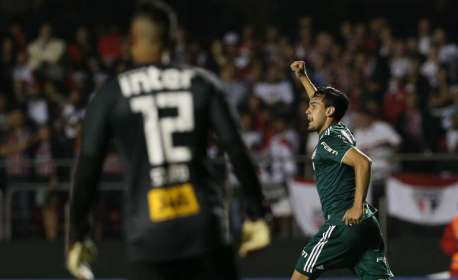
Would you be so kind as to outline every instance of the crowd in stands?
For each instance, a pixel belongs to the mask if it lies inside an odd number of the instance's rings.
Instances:
[[[247,25],[240,32],[231,31],[206,41],[199,41],[181,28],[178,33],[172,57],[175,62],[196,65],[214,72],[221,78],[228,101],[238,112],[245,141],[256,159],[263,159],[261,178],[264,183],[284,184],[290,177],[304,173],[304,163],[293,158],[299,155],[310,156],[315,139],[306,132],[305,110],[309,101],[289,70],[289,64],[295,60],[304,60],[313,81],[319,86],[331,85],[347,93],[351,102],[350,110],[343,121],[364,139],[362,149],[373,156],[390,153],[458,152],[458,46],[447,37],[447,31],[433,25],[426,19],[419,20],[416,36],[397,36],[392,26],[385,19],[377,18],[364,22],[343,22],[337,32],[331,33],[318,30],[310,17],[303,17],[298,20],[296,29],[285,33],[274,25],[261,29]],[[129,68],[128,36],[114,25],[96,29],[84,26],[75,29],[73,38],[65,40],[53,32],[53,26],[47,22],[39,26],[37,34],[30,33],[18,22],[11,22],[0,35],[0,152],[2,184],[34,179],[48,184],[50,190],[61,181],[68,181],[71,163],[78,151],[79,137],[85,107],[90,98],[106,80]],[[120,170],[115,153],[110,153],[104,170],[114,174]],[[50,217],[48,238],[53,239],[53,221],[57,217]],[[44,194],[39,205],[49,205],[53,199]],[[382,163],[382,173],[390,163]],[[279,213],[286,210],[279,205]]]

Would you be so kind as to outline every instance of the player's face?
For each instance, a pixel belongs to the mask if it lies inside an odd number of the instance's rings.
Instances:
[[[308,109],[306,111],[306,115],[308,122],[308,130],[311,131],[320,131],[323,126],[325,123],[327,117],[326,114],[326,107],[324,103],[323,102],[321,97],[312,97],[309,103]]]

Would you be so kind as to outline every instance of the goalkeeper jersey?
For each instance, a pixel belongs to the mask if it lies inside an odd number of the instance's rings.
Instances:
[[[146,65],[122,73],[97,92],[88,105],[83,127],[81,147],[73,182],[71,205],[71,240],[82,240],[89,232],[88,213],[96,192],[96,187],[109,141],[113,139],[124,161],[125,168],[124,217],[124,229],[130,260],[163,261],[199,255],[228,242],[227,223],[223,208],[223,189],[212,170],[207,155],[209,134],[214,131],[219,142],[228,154],[236,174],[243,188],[248,209],[247,214],[254,218],[264,216],[261,190],[254,166],[242,141],[237,122],[222,93],[220,83],[216,77],[199,68],[169,65]]]

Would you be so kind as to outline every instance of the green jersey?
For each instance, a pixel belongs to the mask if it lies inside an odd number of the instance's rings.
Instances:
[[[345,155],[350,149],[356,145],[354,137],[348,128],[343,124],[339,122],[333,124],[320,134],[318,143],[312,155],[313,167],[317,184],[317,188],[325,217],[329,218],[329,215],[339,214],[352,207],[354,201],[355,187],[355,177],[354,168],[341,162]]]

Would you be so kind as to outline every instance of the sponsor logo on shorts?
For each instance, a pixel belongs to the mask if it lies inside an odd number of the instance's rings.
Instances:
[[[308,253],[304,250],[303,249],[301,255],[304,259],[305,258],[308,256]]]

